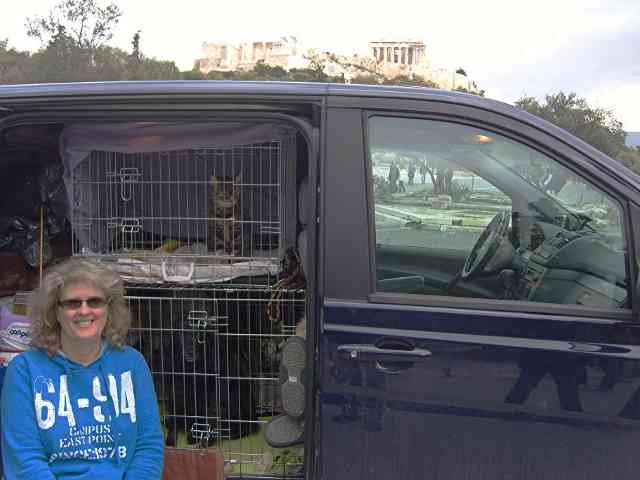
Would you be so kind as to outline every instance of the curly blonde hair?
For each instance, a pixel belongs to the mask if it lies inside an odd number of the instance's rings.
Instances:
[[[61,292],[65,286],[75,283],[88,282],[103,291],[108,301],[107,321],[102,336],[109,344],[121,350],[126,344],[127,333],[131,323],[131,315],[126,301],[124,297],[124,285],[120,276],[105,265],[95,260],[87,258],[73,257],[48,269],[40,286],[34,294],[30,309],[32,345],[47,350],[50,355],[56,354],[61,349],[61,328],[58,319],[58,311]]]

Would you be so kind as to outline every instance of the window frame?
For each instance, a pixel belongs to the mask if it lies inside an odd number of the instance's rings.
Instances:
[[[635,222],[631,221],[631,207],[628,197],[623,193],[624,188],[608,175],[597,177],[588,171],[579,169],[581,163],[589,162],[588,158],[573,148],[567,153],[562,143],[542,130],[536,130],[537,138],[524,134],[524,124],[517,119],[506,117],[509,127],[483,119],[483,111],[472,107],[462,107],[473,116],[448,115],[442,112],[441,106],[432,113],[410,111],[362,109],[365,176],[367,197],[366,202],[369,227],[369,261],[370,269],[368,302],[376,304],[384,303],[392,304],[510,312],[532,313],[565,316],[572,316],[576,321],[582,317],[592,322],[594,318],[604,321],[634,321],[634,312],[638,311],[637,273],[632,261],[636,250],[633,227]],[[486,299],[466,297],[378,292],[376,288],[377,280],[375,202],[373,183],[373,166],[370,146],[371,142],[370,120],[374,117],[395,118],[446,122],[485,130],[504,137],[535,150],[566,168],[578,177],[582,178],[608,195],[620,205],[623,232],[626,246],[625,265],[628,282],[628,292],[631,298],[631,308],[588,307],[577,305],[568,305],[518,300]]]

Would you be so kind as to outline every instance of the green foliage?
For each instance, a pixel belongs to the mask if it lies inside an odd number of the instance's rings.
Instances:
[[[264,80],[333,83],[345,83],[344,76],[330,76],[324,73],[324,68],[320,62],[312,63],[310,68],[286,70],[277,66],[271,66],[259,61],[253,69],[245,71],[240,70],[231,72],[211,71],[205,76],[197,70],[185,71],[180,74],[184,80],[200,80],[205,78],[212,80],[245,80],[260,81]],[[372,74],[363,74],[353,78],[350,82],[360,84],[373,84],[415,86],[437,88],[437,84],[417,76],[410,77],[406,75],[402,75],[389,79],[384,79]]]
[[[466,89],[465,87],[459,86],[455,88],[455,91],[466,93],[483,97],[485,96],[485,90],[474,91]]]
[[[142,52],[140,47],[141,43],[141,35],[139,29],[134,35],[132,41],[132,52],[125,61],[120,59],[122,70],[122,80],[172,80],[181,78],[179,70],[173,61],[163,61],[146,57]],[[126,53],[119,49],[110,49],[120,57]]]
[[[79,46],[75,40],[66,34],[66,30],[62,28],[50,38],[46,47],[31,55],[27,52],[21,52],[8,48],[8,41],[0,41],[0,84],[69,82],[80,81],[135,80],[151,80],[180,79],[180,73],[174,62],[158,60],[144,56],[140,50],[140,32],[135,33],[133,45],[134,49],[131,54],[123,50],[104,45],[93,48]]]
[[[180,78],[183,80],[205,80],[209,78],[203,73],[199,70],[194,68],[193,70],[185,71],[180,72]]]
[[[54,38],[45,49],[40,50],[32,55],[33,67],[31,81],[38,83],[49,82],[62,82],[70,80],[79,81],[87,81],[91,80],[93,76],[87,67],[92,66],[91,70],[95,68],[101,68],[96,65],[92,65],[93,52],[76,47],[65,35],[59,35]],[[24,78],[23,82],[28,80]]]
[[[180,74],[184,80],[199,80],[203,79],[214,80],[233,80],[256,81],[284,81],[317,82],[337,82],[342,83],[345,81],[340,77],[333,77],[326,75],[320,67],[312,64],[311,68],[286,70],[278,66],[272,66],[262,62],[258,62],[253,69],[249,70],[225,71],[212,71],[205,75],[196,69],[189,71],[184,71]]]
[[[112,38],[113,31],[122,13],[114,3],[101,8],[95,0],[61,0],[49,13],[47,17],[34,17],[27,20],[28,35],[42,39],[43,45],[40,50],[32,54],[9,49],[7,41],[0,42],[0,84],[37,83],[114,80],[146,80],[179,79],[180,73],[174,62],[147,58],[141,51],[141,36],[138,30],[134,35],[132,41],[133,52],[129,53],[121,49],[109,46],[105,43]]]
[[[325,74],[322,70],[315,68],[297,68],[289,70],[289,80],[293,81],[306,82],[322,82],[326,83],[331,81],[329,76]],[[342,79],[340,83],[344,83]]]
[[[237,77],[236,79],[237,72],[223,71],[211,71],[206,75],[206,79],[209,80],[231,80],[238,79]]]
[[[138,30],[134,35],[132,41],[132,53],[131,55],[134,60],[139,60],[142,58],[142,54],[140,50],[140,30]]]
[[[624,148],[625,134],[620,121],[616,119],[611,111],[599,108],[593,108],[588,105],[585,99],[579,97],[574,93],[567,94],[561,92],[545,96],[545,102],[541,104],[533,97],[524,97],[517,101],[516,105],[572,133],[610,156],[615,156]]]
[[[181,78],[179,70],[174,61],[168,61],[158,60],[154,58],[143,57],[140,62],[133,67],[129,63],[129,69],[125,71],[125,76],[122,80],[177,80]]]
[[[328,61],[340,64],[336,55],[331,54],[326,58],[314,57],[310,58],[310,64],[308,68],[289,69],[289,76],[288,80],[294,81],[305,82],[340,83],[346,82],[343,76],[330,76],[325,73]]]
[[[26,22],[27,34],[32,37],[40,39],[43,45],[54,42],[62,36],[67,37],[74,46],[85,49],[93,50],[112,39],[113,31],[123,13],[116,5],[112,3],[104,7],[99,6],[96,0],[60,0],[49,13],[46,17],[35,16],[28,18]]]
[[[381,79],[377,75],[369,74],[362,74],[352,78],[351,81],[352,84],[358,84],[377,85],[381,83]]]
[[[384,79],[382,83],[386,85],[414,86],[426,87],[431,88],[438,88],[437,84],[431,81],[416,75],[412,76],[404,75],[398,75],[390,79]]]
[[[523,97],[517,101],[516,105],[531,113],[551,122],[575,135],[604,153],[618,160],[640,174],[640,152],[626,146],[625,141],[626,134],[621,123],[610,110],[590,107],[585,99],[578,97],[576,93],[561,93],[546,95],[544,104],[531,97]]]
[[[101,46],[94,50],[79,48],[63,38],[59,38],[45,48],[31,55],[25,52],[18,52],[0,44],[0,84],[39,83],[114,80],[147,80],[180,79],[180,73],[174,62],[163,61],[147,58],[143,55],[137,58],[125,51],[113,47]]]
[[[297,449],[283,448],[285,449],[278,449],[274,455],[273,462],[275,469],[280,469],[284,466],[291,465],[301,465],[303,461],[303,450],[299,448]]]
[[[629,148],[627,147],[619,153],[616,157],[616,159],[637,173],[640,173],[640,148]]]
[[[458,68],[455,73],[458,74],[462,75],[466,77],[467,75],[466,71],[462,68]]]
[[[267,64],[260,60],[250,72],[247,72],[250,80],[266,80],[279,81],[286,80],[288,76],[287,71],[281,67],[277,66],[271,66]]]
[[[0,83],[11,84],[19,83],[31,76],[31,71],[33,67],[33,63],[31,59],[31,55],[27,52],[21,52],[8,47],[8,40],[2,40],[0,43]]]

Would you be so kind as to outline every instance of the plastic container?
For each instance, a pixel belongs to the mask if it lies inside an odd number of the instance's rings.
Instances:
[[[25,351],[30,348],[31,335],[30,328],[31,321],[28,316],[14,314],[4,306],[0,308],[0,354]]]

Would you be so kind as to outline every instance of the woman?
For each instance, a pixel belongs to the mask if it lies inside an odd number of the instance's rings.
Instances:
[[[141,353],[124,345],[130,320],[121,278],[105,266],[89,259],[71,258],[48,272],[35,296],[32,308],[32,349],[14,358],[8,367],[1,399],[2,451],[5,480],[24,479],[48,480],[53,479],[111,479],[142,480],[159,479],[162,471],[163,443],[157,403],[151,374]]]

